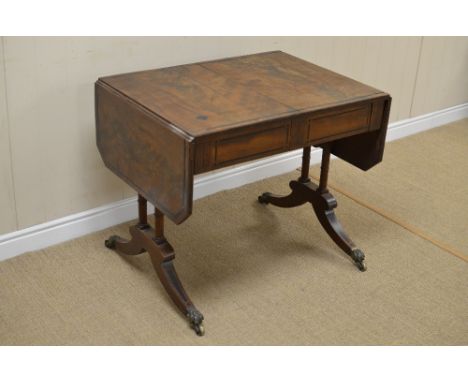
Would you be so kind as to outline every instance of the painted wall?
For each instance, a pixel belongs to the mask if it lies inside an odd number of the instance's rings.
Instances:
[[[253,37],[221,37],[81,38],[24,38],[2,37],[0,49],[0,234],[10,232],[132,196],[134,192],[104,167],[95,145],[93,83],[100,76],[270,50],[282,50],[346,75],[390,93],[393,97],[391,121],[400,120],[468,102],[468,37],[462,37]]]

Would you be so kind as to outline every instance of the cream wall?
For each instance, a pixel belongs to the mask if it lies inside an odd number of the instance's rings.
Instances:
[[[5,81],[5,69],[3,57],[3,44],[0,44],[0,233],[12,231],[17,228],[15,204],[13,187],[11,154],[10,147],[10,141],[8,121],[6,92]]]
[[[422,42],[422,47],[417,79],[415,89],[412,111],[413,116],[424,114],[468,101],[468,37],[425,37]]]
[[[376,37],[262,37],[248,38],[244,37],[104,38],[21,38],[3,37],[0,48],[0,234],[23,228],[122,199],[135,193],[104,168],[95,145],[93,83],[100,76],[129,71],[160,67],[269,50],[282,50],[344,74],[388,92],[393,96],[391,121],[396,121],[463,103],[468,101],[468,38]]]

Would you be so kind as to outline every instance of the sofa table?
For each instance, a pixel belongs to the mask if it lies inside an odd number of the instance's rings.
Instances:
[[[138,192],[139,222],[130,228],[130,241],[112,235],[104,244],[124,255],[136,255],[147,251],[164,288],[198,335],[204,335],[203,315],[197,310],[184,289],[174,267],[174,250],[164,236],[164,216],[179,224],[189,217],[192,211],[194,175],[239,163],[296,149],[303,148],[302,170],[299,179],[290,182],[291,193],[285,197],[266,192],[257,197],[260,203],[287,208],[310,203],[320,223],[331,238],[350,258],[361,272],[365,270],[364,254],[345,233],[334,213],[337,202],[327,188],[330,154],[334,155],[365,171],[382,161],[391,100],[388,94],[283,52],[275,51],[237,57],[99,78],[95,85],[96,126],[97,144],[105,165]],[[311,145],[323,148],[320,181],[316,185],[308,177]],[[155,228],[149,225],[147,219],[147,200],[155,206]]]

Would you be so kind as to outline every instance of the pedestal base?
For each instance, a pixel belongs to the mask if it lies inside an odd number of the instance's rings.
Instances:
[[[154,268],[161,282],[171,299],[179,309],[187,318],[192,329],[200,336],[204,335],[203,319],[203,315],[199,312],[191,301],[184,289],[179,279],[174,266],[175,253],[172,247],[164,237],[156,235],[154,230],[149,224],[138,224],[130,228],[131,240],[126,240],[116,236],[112,236],[105,242],[105,246],[118,252],[125,255],[137,255],[145,252],[149,253]]]
[[[354,263],[360,271],[366,271],[366,266],[364,259],[364,253],[359,249],[356,246],[343,229],[333,210],[337,207],[337,202],[333,195],[326,190],[321,192],[319,186],[308,180],[304,182],[300,181],[291,181],[289,185],[292,191],[288,196],[278,196],[268,192],[264,193],[258,197],[258,201],[263,204],[270,204],[284,208],[289,208],[299,206],[308,202],[311,203],[317,217],[322,226],[331,238],[344,252],[350,256]]]

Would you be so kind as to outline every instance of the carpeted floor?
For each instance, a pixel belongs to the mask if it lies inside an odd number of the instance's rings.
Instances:
[[[357,196],[361,199],[388,212],[394,217],[408,223],[438,241],[449,244],[455,251],[468,256],[468,118],[446,126],[411,136],[387,145],[383,162],[367,172],[363,172],[341,160],[334,161],[330,173],[330,183]],[[315,176],[319,176],[319,169],[315,168],[312,172]]]
[[[468,263],[339,193],[334,192],[338,200],[338,215],[352,238],[366,252],[368,272],[360,273],[324,233],[308,204],[291,210],[257,204],[256,196],[263,191],[288,192],[288,180],[298,177],[295,172],[224,192],[196,201],[193,216],[178,228],[168,222],[167,235],[177,252],[176,265],[180,276],[193,300],[204,314],[206,335],[200,338],[193,333],[167,297],[156,276],[146,255],[124,258],[105,248],[102,241],[111,234],[126,235],[128,223],[56,246],[17,257],[0,263],[0,344],[68,344],[130,344],[324,345],[468,345]],[[468,119],[389,144],[383,163],[366,174],[337,161],[332,162],[331,182],[365,200],[383,208],[454,247],[466,255],[468,251],[467,219]]]

